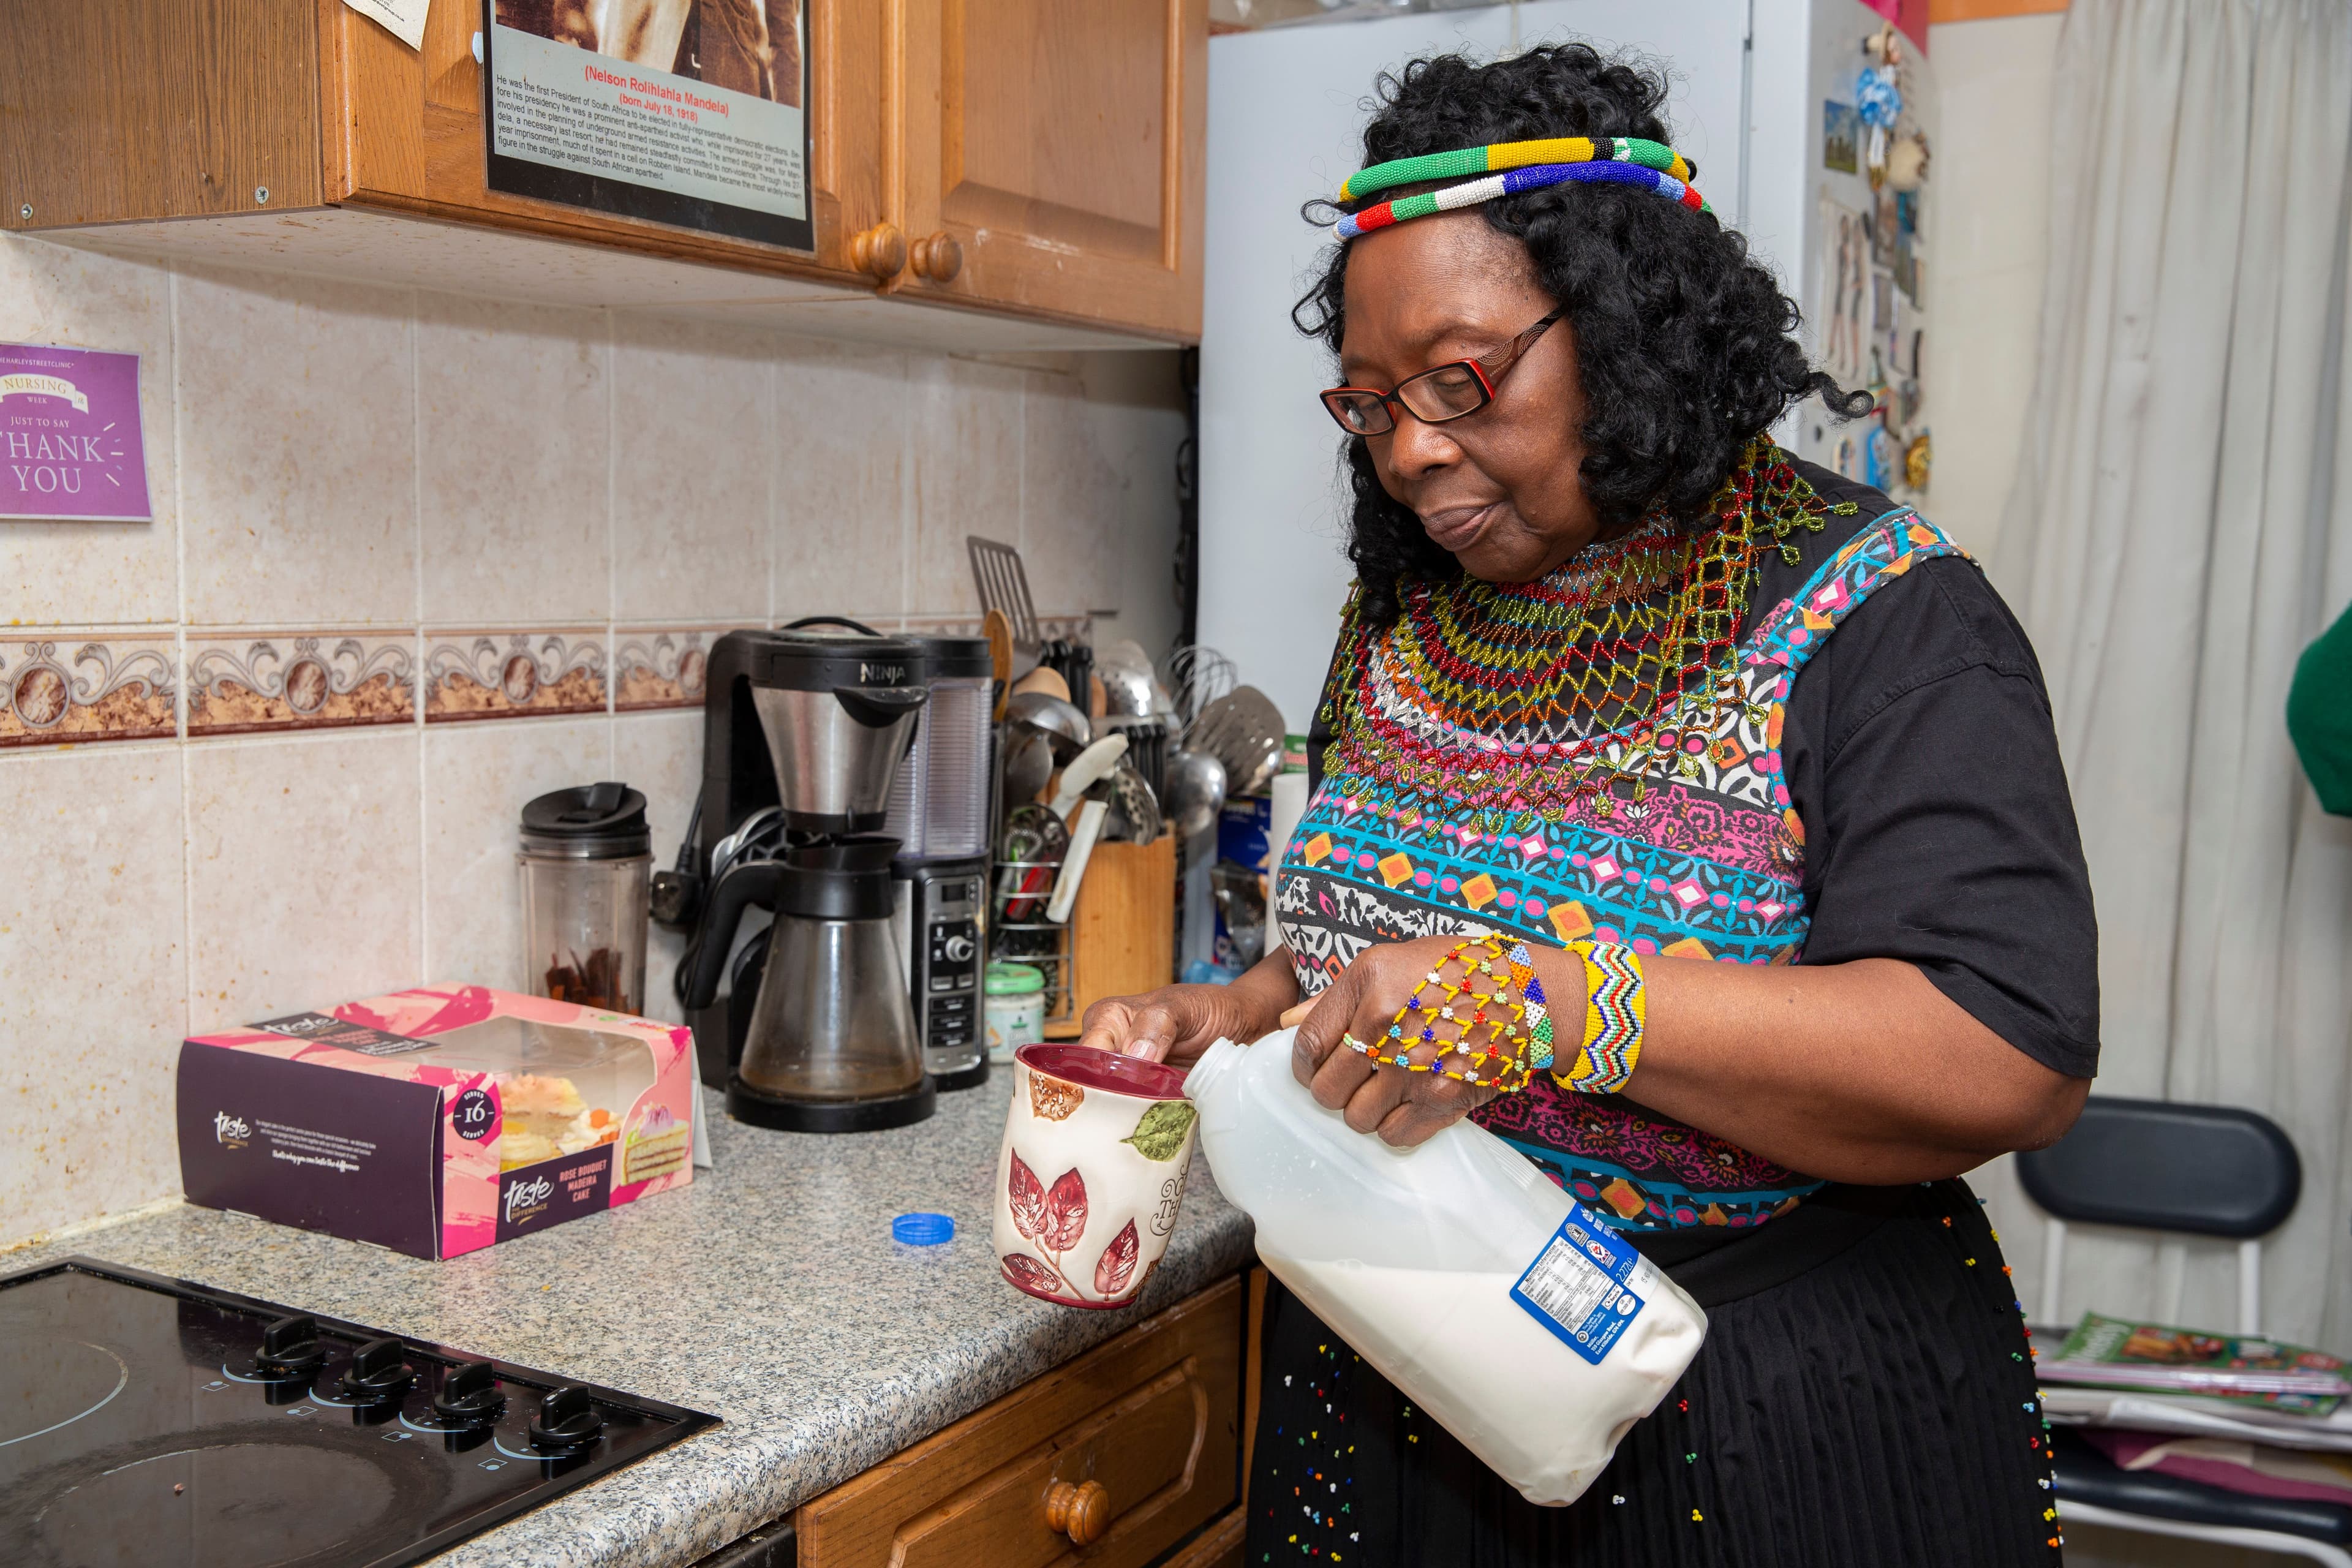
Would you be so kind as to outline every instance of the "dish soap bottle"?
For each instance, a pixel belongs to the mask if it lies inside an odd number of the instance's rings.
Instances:
[[[1604,1468],[1626,1430],[1657,1405],[1696,1354],[1706,1328],[1700,1307],[1627,1242],[1491,1133],[1461,1120],[1409,1151],[1352,1130],[1293,1076],[1290,1029],[1247,1047],[1213,1043],[1189,1073],[1184,1091],[1199,1111],[1199,1141],[1223,1194],[1255,1221],[1257,1250],[1267,1268],[1361,1356],[1533,1503],[1572,1503]]]

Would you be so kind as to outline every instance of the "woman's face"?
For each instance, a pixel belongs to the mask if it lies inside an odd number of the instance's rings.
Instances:
[[[1599,535],[1601,522],[1580,481],[1584,410],[1570,323],[1564,318],[1547,330],[1504,376],[1490,405],[1463,418],[1430,426],[1393,405],[1394,429],[1366,439],[1369,452],[1386,493],[1416,513],[1429,536],[1475,577],[1495,582],[1528,582],[1546,574]],[[1473,210],[1409,221],[1352,240],[1346,276],[1342,374],[1346,385],[1390,389],[1407,377],[1445,362],[1492,358],[1556,306],[1537,284],[1524,246],[1493,229]]]

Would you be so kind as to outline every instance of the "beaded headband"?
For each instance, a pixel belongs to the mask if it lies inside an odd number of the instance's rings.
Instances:
[[[1563,164],[1615,161],[1647,166],[1687,183],[1693,173],[1685,161],[1666,144],[1641,138],[1570,137],[1523,141],[1386,161],[1358,172],[1343,183],[1336,199],[1344,204],[1400,184],[1495,173],[1537,164]]]
[[[1712,210],[1688,181],[1690,169],[1684,158],[1662,143],[1643,139],[1578,137],[1505,143],[1390,161],[1358,172],[1343,183],[1337,200],[1345,202],[1403,184],[1496,171],[1483,179],[1387,202],[1338,220],[1332,230],[1340,241],[1409,219],[1477,205],[1507,195],[1567,183],[1625,184],[1646,187],[1694,211]]]

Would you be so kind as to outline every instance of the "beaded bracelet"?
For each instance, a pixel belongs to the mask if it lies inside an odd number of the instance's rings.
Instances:
[[[1384,1039],[1375,1044],[1344,1034],[1341,1042],[1379,1064],[1426,1071],[1508,1093],[1522,1089],[1533,1072],[1555,1068],[1555,1026],[1527,944],[1490,935],[1465,940],[1447,952],[1396,1015]],[[1638,952],[1622,943],[1573,944],[1585,971],[1586,988],[1583,1026],[1571,1060],[1552,1077],[1560,1087],[1580,1093],[1616,1093],[1628,1083],[1640,1057],[1646,1022],[1645,978]],[[1438,1047],[1429,1061],[1416,1062],[1412,1054],[1424,1044]],[[1459,977],[1447,979],[1448,968],[1457,965]]]
[[[1613,943],[1579,944],[1576,949],[1585,967],[1587,994],[1584,1026],[1575,1059],[1567,1071],[1554,1073],[1555,1083],[1581,1093],[1613,1093],[1624,1088],[1638,1061],[1645,1026],[1645,980],[1639,956],[1631,947]]]
[[[1527,944],[1489,934],[1460,942],[1433,967],[1394,1017],[1382,1042],[1366,1043],[1349,1033],[1342,1042],[1379,1064],[1435,1073],[1474,1085],[1509,1092],[1523,1087],[1533,1071],[1549,1069],[1554,1063],[1554,1033],[1544,991],[1536,976]],[[1429,1061],[1417,1063],[1411,1053],[1425,1044],[1438,1047]],[[1459,976],[1448,979],[1447,971],[1457,965]]]

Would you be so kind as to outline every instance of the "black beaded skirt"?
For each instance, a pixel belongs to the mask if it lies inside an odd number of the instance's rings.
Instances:
[[[1530,1505],[1390,1384],[1276,1281],[1268,1295],[1263,1342],[1264,1382],[1249,1489],[1246,1564],[1335,1563],[1350,1568],[1548,1568],[1551,1565],[1885,1565],[2001,1568],[2061,1561],[2047,1445],[2021,1315],[1996,1240],[1966,1184],[1954,1181],[1889,1191],[1886,1209],[1834,1255],[1754,1291],[1691,1289],[1707,1309],[1710,1331],[1696,1360],[1653,1415],[1632,1428],[1607,1468],[1574,1506]],[[1761,1247],[1780,1222],[1732,1245]]]

